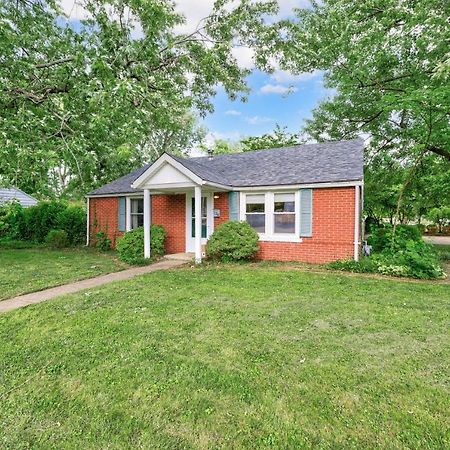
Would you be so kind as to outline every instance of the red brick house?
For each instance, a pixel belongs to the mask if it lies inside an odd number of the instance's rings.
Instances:
[[[258,255],[260,259],[321,263],[344,258],[358,258],[360,245],[360,231],[363,177],[363,141],[357,140],[303,145],[210,157],[184,158],[165,153],[151,165],[147,165],[88,194],[88,235],[93,236],[100,230],[105,231],[114,245],[118,236],[138,226],[145,226],[145,256],[150,257],[150,223],[162,225],[167,230],[166,253],[195,253],[196,261],[201,261],[206,241],[220,223],[230,220],[247,220],[260,235],[260,249]]]

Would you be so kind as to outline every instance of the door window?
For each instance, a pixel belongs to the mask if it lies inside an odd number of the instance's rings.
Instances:
[[[207,197],[202,197],[201,200],[201,237],[206,239],[207,235]],[[191,225],[191,235],[194,239],[195,235],[195,198],[192,198],[191,207],[192,216]]]

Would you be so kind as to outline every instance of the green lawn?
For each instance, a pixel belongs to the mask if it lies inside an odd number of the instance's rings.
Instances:
[[[449,365],[450,357],[449,334],[450,289],[448,285],[387,280],[253,265],[178,269],[153,273],[0,315],[0,448],[70,449],[205,448],[449,448],[448,424],[450,420]]]
[[[114,253],[102,253],[95,250],[82,248],[76,249],[54,250],[43,248],[19,249],[10,250],[0,248],[0,300],[12,297],[21,294],[40,290],[50,287],[123,269],[126,265],[117,260]]]

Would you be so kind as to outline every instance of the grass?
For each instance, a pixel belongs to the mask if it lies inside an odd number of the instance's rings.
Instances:
[[[238,266],[213,266],[157,272],[0,315],[0,448],[67,449],[214,448],[449,448],[449,372],[450,350],[448,343],[450,292],[448,285],[404,282],[345,275],[242,265]]]
[[[37,248],[19,249],[0,249],[0,301],[17,295],[36,291],[70,282],[120,270],[128,266],[116,259],[114,253],[99,252],[93,249],[77,248],[58,250],[52,250],[42,247]]]
[[[450,245],[441,245],[435,244],[434,247],[436,250],[438,254],[439,258],[442,262],[446,263],[450,262]]]

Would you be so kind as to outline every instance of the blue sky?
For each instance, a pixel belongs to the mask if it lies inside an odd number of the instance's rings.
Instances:
[[[252,91],[248,97],[248,102],[230,101],[223,89],[219,90],[218,94],[213,100],[215,111],[206,117],[203,122],[213,136],[218,138],[236,140],[243,136],[264,134],[273,130],[276,124],[287,127],[289,131],[295,132],[299,131],[305,119],[310,117],[312,109],[317,106],[321,99],[325,98],[330,93],[323,87],[323,78],[321,73],[299,75],[297,77],[281,71],[277,71],[272,75],[256,71],[248,77],[248,83]],[[290,93],[282,93],[290,88]]]

